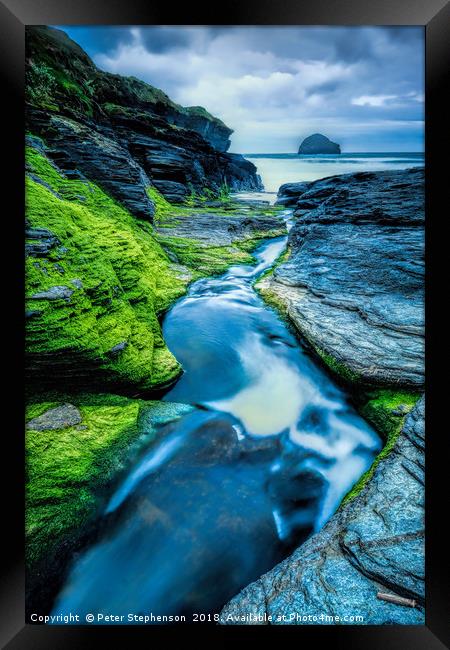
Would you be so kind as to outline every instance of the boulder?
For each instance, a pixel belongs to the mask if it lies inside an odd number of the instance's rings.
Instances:
[[[310,182],[301,182],[297,183],[287,183],[282,185],[279,189],[277,195],[276,205],[283,205],[287,207],[295,206],[299,198],[303,193],[307,191],[310,186]]]

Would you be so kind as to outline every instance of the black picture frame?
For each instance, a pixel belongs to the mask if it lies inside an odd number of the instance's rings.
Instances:
[[[188,634],[186,628],[57,626],[24,625],[24,470],[22,349],[24,337],[23,296],[23,222],[24,200],[23,178],[24,164],[24,33],[26,24],[64,24],[295,25],[423,25],[426,33],[426,129],[427,293],[427,361],[431,361],[436,332],[430,309],[431,297],[438,274],[430,251],[439,228],[439,220],[446,217],[439,206],[445,206],[446,168],[440,161],[440,152],[446,150],[445,139],[448,121],[444,92],[449,87],[450,47],[448,35],[450,26],[450,4],[443,0],[298,0],[228,0],[203,6],[187,3],[182,6],[145,0],[0,0],[0,60],[3,120],[2,144],[8,144],[3,159],[7,163],[2,174],[4,260],[13,250],[2,276],[8,307],[8,333],[4,335],[2,357],[8,371],[7,392],[3,406],[3,474],[7,476],[7,487],[3,493],[3,535],[5,570],[0,589],[1,608],[0,643],[9,650],[72,648],[87,648],[105,642],[105,635],[111,637],[111,647],[135,646],[142,642],[154,641],[162,631],[167,643],[175,633]],[[440,384],[428,364],[427,379],[428,412],[427,417],[426,525],[426,626],[319,626],[255,628],[251,626],[199,628],[218,639],[250,641],[259,632],[284,637],[285,633],[295,634],[296,643],[332,643],[334,648],[355,648],[393,650],[437,650],[449,646],[448,609],[445,568],[448,563],[448,546],[444,530],[446,509],[445,483],[447,461],[443,446],[449,433],[438,422],[439,414],[445,410],[445,398],[439,395]],[[8,380],[13,370],[18,372],[18,380]],[[12,420],[5,424],[8,413]]]

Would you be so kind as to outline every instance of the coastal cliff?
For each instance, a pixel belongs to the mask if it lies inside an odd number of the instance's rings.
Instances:
[[[43,138],[49,147],[49,155],[65,173],[85,175],[121,203],[135,216],[152,221],[154,206],[147,192],[148,186],[155,186],[170,202],[181,202],[192,193],[203,193],[206,189],[217,193],[224,187],[234,190],[255,190],[263,188],[255,166],[240,155],[227,153],[232,130],[201,107],[182,107],[175,103],[162,91],[136,78],[116,75],[99,70],[84,51],[62,31],[47,27],[32,27],[27,30],[26,49],[27,127],[30,132]]]

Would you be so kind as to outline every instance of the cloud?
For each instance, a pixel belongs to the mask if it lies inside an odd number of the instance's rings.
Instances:
[[[184,105],[201,105],[225,121],[235,132],[232,139],[232,149],[236,151],[295,151],[300,140],[314,131],[324,132],[330,138],[343,144],[346,150],[363,150],[366,142],[374,143],[374,129],[384,136],[383,145],[395,151],[396,137],[406,147],[417,148],[423,136],[424,45],[422,28],[408,27],[150,27],[128,27],[63,28],[90,53],[99,67],[117,73],[136,76],[163,90],[174,100]],[[400,129],[412,135],[407,145]],[[401,123],[411,125],[405,131]],[[353,124],[364,125],[355,130]]]
[[[351,100],[352,105],[361,106],[382,107],[392,105],[393,100],[398,100],[398,95],[365,95],[358,97]]]

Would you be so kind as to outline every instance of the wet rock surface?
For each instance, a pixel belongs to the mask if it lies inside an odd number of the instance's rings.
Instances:
[[[283,205],[287,207],[295,206],[301,195],[302,194],[307,191],[311,184],[312,183],[306,182],[300,182],[298,183],[288,183],[281,185],[279,189],[277,194],[276,205]]]
[[[423,557],[424,535],[424,400],[422,397],[407,417],[399,437],[391,453],[376,469],[372,478],[358,496],[341,508],[321,531],[309,539],[288,558],[258,580],[247,587],[227,604],[221,614],[221,624],[243,623],[242,617],[248,617],[246,622],[278,624],[292,623],[311,624],[359,623],[364,624],[424,624],[424,568]],[[409,607],[377,599],[378,591],[416,600],[416,607]],[[297,614],[307,617],[329,616],[329,620],[297,620],[291,617]],[[364,617],[358,621],[348,621],[349,615]],[[249,618],[260,616],[260,621]]]
[[[313,182],[307,190],[302,183],[294,214],[296,221],[289,235],[290,258],[274,270],[272,278],[263,280],[259,287],[276,295],[286,307],[288,315],[298,329],[314,347],[349,368],[356,378],[368,383],[422,387],[424,380],[423,356],[424,352],[424,212],[423,169],[412,169],[404,171],[349,174]]]
[[[180,238],[190,238],[206,247],[232,246],[236,242],[255,236],[264,237],[264,232],[269,236],[273,235],[273,231],[277,231],[281,235],[285,233],[285,223],[282,218],[276,215],[249,215],[244,210],[229,214],[221,214],[198,212],[194,209],[185,215],[177,215],[175,220],[164,227],[160,227],[156,229],[160,234]]]
[[[41,415],[31,420],[27,423],[27,429],[36,431],[55,430],[62,429],[77,425],[82,422],[81,414],[78,408],[71,404],[67,403],[45,411],[42,415]]]

